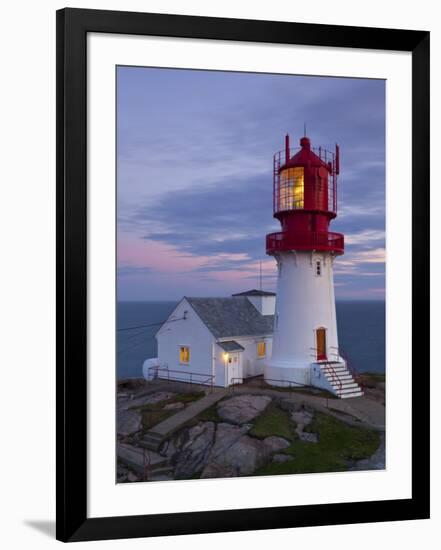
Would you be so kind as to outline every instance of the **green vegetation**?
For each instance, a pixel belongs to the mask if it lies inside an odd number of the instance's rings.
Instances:
[[[264,411],[264,412],[255,419],[253,427],[250,431],[250,435],[263,439],[264,438],[273,435],[283,437],[291,441],[296,438],[295,430],[296,426],[294,422],[289,417],[289,413],[283,410],[272,402]]]
[[[325,390],[321,390],[319,389],[306,386],[298,387],[287,387],[275,386],[270,384],[266,382],[263,382],[263,387],[267,389],[271,389],[280,392],[302,394],[313,395],[330,399],[338,399],[335,395]]]
[[[166,404],[180,402],[186,404],[196,401],[200,399],[205,396],[205,391],[191,391],[193,392],[180,393],[165,401],[161,403]]]
[[[176,410],[152,409],[154,410],[144,409],[142,412],[142,421],[143,429],[146,431],[150,429],[164,420],[177,412]]]
[[[196,418],[197,421],[206,422],[222,422],[222,420],[218,413],[217,408],[217,404],[213,404],[208,408],[201,412]]]
[[[319,443],[313,443],[296,440],[282,452],[294,456],[292,461],[281,463],[272,463],[263,467],[256,471],[255,475],[290,474],[301,473],[334,472],[347,470],[347,460],[358,460],[370,457],[378,448],[380,441],[380,436],[377,431],[349,426],[331,416],[320,413],[316,413],[314,420],[306,427],[305,431],[319,434]]]
[[[380,384],[384,384],[386,380],[384,373],[363,373],[358,376],[359,381],[362,382],[365,387],[372,388],[376,388]]]

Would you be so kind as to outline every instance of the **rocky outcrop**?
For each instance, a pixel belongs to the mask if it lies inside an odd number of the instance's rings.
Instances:
[[[267,396],[246,394],[237,396],[221,401],[218,405],[217,410],[219,415],[222,419],[232,423],[241,425],[249,422],[262,413],[271,401],[271,397]]]
[[[141,415],[139,412],[132,410],[121,410],[117,412],[117,431],[118,435],[125,436],[135,433],[141,429]]]
[[[178,438],[175,444],[179,451],[177,455],[177,461],[175,471],[175,479],[189,479],[202,472],[213,444],[214,438],[215,426],[213,422],[202,422],[189,429],[185,435]]]
[[[268,436],[270,437],[266,437],[263,441],[264,443],[268,448],[270,452],[276,452],[280,451],[289,447],[291,443],[287,439],[277,436]]]
[[[300,440],[305,442],[316,443],[318,442],[318,434],[304,431],[304,428],[312,422],[314,415],[313,413],[305,409],[302,409],[295,412],[291,413],[291,418],[295,421],[297,425],[295,430]]]
[[[270,454],[269,448],[261,441],[244,434],[236,441],[222,452],[208,462],[202,473],[201,477],[205,478],[216,477],[232,477],[242,475],[250,475],[258,468],[262,466],[268,462]]]

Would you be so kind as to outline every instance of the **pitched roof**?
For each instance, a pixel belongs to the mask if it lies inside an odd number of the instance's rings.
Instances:
[[[242,296],[227,298],[196,298],[186,297],[187,300],[210,331],[215,338],[235,337],[244,336],[258,336],[272,334],[274,315],[263,316],[251,303],[246,297]]]
[[[251,290],[231,295],[235,297],[238,296],[276,296],[276,294],[272,292],[265,291],[253,289]]]
[[[244,351],[245,348],[242,346],[237,342],[233,340],[228,341],[218,342],[218,345],[226,352],[240,351]]]

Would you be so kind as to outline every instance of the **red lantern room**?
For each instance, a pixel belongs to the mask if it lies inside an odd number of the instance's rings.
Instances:
[[[308,250],[327,251],[337,254],[344,254],[344,236],[339,233],[328,232],[330,221],[337,216],[337,176],[339,172],[339,149],[337,144],[335,154],[322,148],[312,148],[309,138],[305,136],[300,139],[300,147],[294,151],[290,150],[289,135],[285,139],[285,150],[279,152],[274,155],[273,188],[273,205],[274,215],[281,223],[282,231],[267,235],[266,246],[268,254],[293,250]]]

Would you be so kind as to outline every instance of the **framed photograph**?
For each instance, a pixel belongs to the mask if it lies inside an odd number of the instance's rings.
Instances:
[[[57,538],[63,542],[429,518],[429,32],[75,9],[57,11]]]

